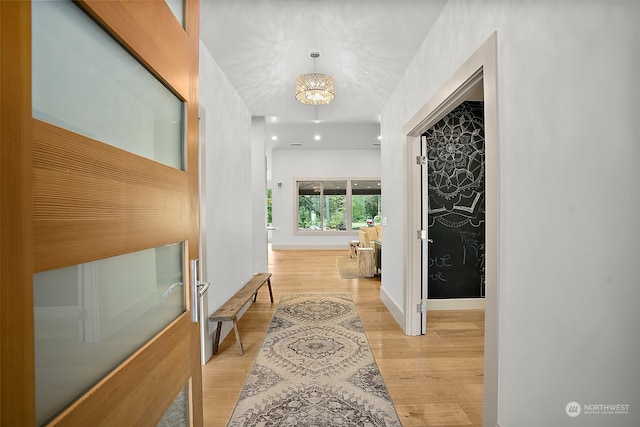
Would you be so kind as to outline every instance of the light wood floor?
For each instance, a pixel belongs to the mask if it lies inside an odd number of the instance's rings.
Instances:
[[[336,256],[347,256],[347,251],[322,251],[301,250],[297,251],[269,251],[269,271],[273,273],[272,280],[275,304],[271,305],[266,287],[260,291],[257,300],[239,321],[239,328],[245,351],[243,356],[238,355],[234,334],[229,334],[221,344],[219,351],[203,368],[204,427],[225,427],[275,311],[280,295],[288,293],[350,292],[363,322],[371,347],[403,426],[482,426],[483,353],[484,315],[483,310],[457,311],[431,311],[428,315],[428,327],[426,336],[406,337],[379,298],[380,278],[340,279],[335,266]]]

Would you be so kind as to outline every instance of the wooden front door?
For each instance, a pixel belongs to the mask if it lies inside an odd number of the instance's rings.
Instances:
[[[164,1],[120,1],[36,2],[0,1],[0,178],[0,309],[0,424],[4,426],[53,425],[156,425],[179,395],[183,399],[188,425],[202,425],[201,367],[198,323],[194,322],[189,261],[198,258],[198,87],[199,3],[195,0],[186,0],[181,20]],[[49,371],[37,367],[73,347],[78,353],[97,354],[95,360],[135,334],[145,314],[160,312],[169,299],[177,300],[179,309],[160,328],[126,351],[119,361],[85,382],[89,385],[76,394],[66,382],[84,375],[73,356],[49,378]],[[44,26],[31,24],[33,15],[44,3],[64,3],[60,19],[83,15],[79,28],[97,27],[84,35],[70,34],[68,40],[47,34]],[[163,103],[142,99],[146,84],[159,86],[178,101],[178,119],[162,124]],[[114,55],[133,58],[134,68],[93,59],[101,49],[90,47],[101,31],[122,50]],[[41,384],[71,397],[42,413]],[[64,284],[73,303],[54,303],[62,295],[52,285],[51,274],[72,279]],[[164,252],[171,253],[179,276],[159,279],[166,263],[161,260]],[[68,322],[74,331],[73,345],[65,345],[55,324]],[[69,51],[70,58],[56,58],[57,50],[40,47],[34,55],[36,38]],[[125,294],[144,281],[150,290],[133,298]],[[178,134],[178,149],[158,146],[158,140],[173,140],[171,133]],[[37,337],[41,330],[49,333],[47,351],[42,351]],[[142,80],[126,77],[138,67],[149,75]],[[93,94],[93,71],[106,83]],[[101,295],[101,287],[118,287],[118,294]],[[116,82],[122,75],[132,86],[125,90]],[[51,108],[65,111],[58,115],[47,110],[54,101],[60,104]],[[165,157],[175,157],[178,150],[179,165],[165,161]],[[43,85],[53,75],[62,81]],[[127,109],[115,107],[126,98]],[[63,384],[47,384],[63,377]],[[154,271],[136,271],[152,265]],[[74,123],[78,117],[90,125]]]

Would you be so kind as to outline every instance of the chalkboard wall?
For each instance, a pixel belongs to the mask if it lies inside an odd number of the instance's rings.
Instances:
[[[422,135],[427,144],[429,219],[428,235],[433,241],[429,246],[428,270],[429,274],[428,299],[457,298],[480,298],[484,296],[485,182],[484,117],[483,102],[464,102]]]

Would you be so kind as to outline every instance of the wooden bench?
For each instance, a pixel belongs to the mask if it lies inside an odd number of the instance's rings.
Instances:
[[[237,316],[241,310],[251,298],[256,301],[258,291],[266,282],[268,286],[270,299],[273,304],[273,296],[270,278],[272,273],[257,273],[235,295],[220,307],[209,317],[209,321],[217,323],[213,344],[213,354],[217,353],[220,339],[222,324],[225,321],[232,321],[239,353],[241,356],[244,352],[237,324]]]

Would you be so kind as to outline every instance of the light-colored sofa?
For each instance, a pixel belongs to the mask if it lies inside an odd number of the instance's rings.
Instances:
[[[374,248],[375,244],[373,243],[377,240],[382,240],[382,229],[381,225],[376,225],[369,227],[361,227],[359,231],[359,235],[360,247],[369,247]]]

